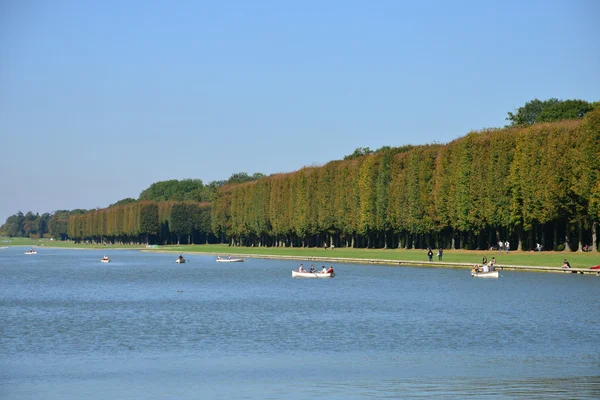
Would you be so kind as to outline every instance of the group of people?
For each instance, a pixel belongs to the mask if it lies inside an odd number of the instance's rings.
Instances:
[[[303,266],[303,264],[300,264],[298,271],[298,272],[302,272],[307,273],[305,272],[312,273],[334,273],[334,270],[332,266],[328,267],[330,268],[328,269],[323,265],[321,271],[317,271],[315,268],[314,264],[312,264],[309,271],[305,270]]]
[[[507,254],[508,253],[510,249],[510,244],[508,240],[504,242],[502,242],[501,239],[498,243],[498,249],[502,254],[504,248]]]
[[[486,256],[484,256],[482,260],[482,261],[481,265],[477,264],[475,264],[473,268],[473,272],[482,273],[491,272],[495,270],[496,259],[493,256],[489,264]]]
[[[443,253],[443,249],[441,248],[440,247],[437,253],[438,261],[442,261]],[[428,248],[428,253],[427,253],[430,263],[432,260],[433,256],[433,252],[431,248]]]

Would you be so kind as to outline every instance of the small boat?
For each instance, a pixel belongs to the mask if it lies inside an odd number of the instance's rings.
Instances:
[[[33,249],[29,249],[31,250],[26,250],[24,254],[29,255],[29,254],[33,255],[37,254],[37,251]]]
[[[244,259],[242,258],[235,258],[229,257],[225,258],[217,257],[217,262],[244,262]]]
[[[1,246],[0,249],[8,249],[8,246]]]
[[[495,270],[496,271],[482,272],[477,272],[474,270],[471,271],[471,275],[472,277],[485,278],[499,278],[499,271]]]
[[[102,263],[107,263],[111,262],[110,258],[106,256],[104,256],[101,260]]]
[[[301,272],[294,270],[292,270],[292,277],[295,278],[331,278],[335,277],[335,272],[328,273],[318,272]]]
[[[186,262],[186,260],[183,256],[179,256],[175,261],[175,263],[177,263],[182,264]]]

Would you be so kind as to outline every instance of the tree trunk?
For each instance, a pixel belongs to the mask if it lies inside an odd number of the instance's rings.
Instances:
[[[541,238],[542,250],[546,248],[545,239],[545,226],[543,223],[541,226],[542,229],[541,234]]]
[[[579,245],[578,250],[579,252],[583,252],[583,226],[581,217],[579,217],[578,220],[578,233]]]
[[[558,246],[558,230],[557,225],[555,222],[553,225],[553,251],[556,251]]]
[[[520,251],[521,251],[523,247],[522,244],[522,228],[520,227],[517,228],[518,239],[518,243],[517,250]]]
[[[596,221],[595,220],[592,224],[592,250],[593,252],[597,252],[598,251],[597,246],[597,228],[598,222]]]
[[[568,251],[567,252],[571,250],[570,245],[569,230],[570,232],[570,224],[568,220],[566,223],[566,228],[564,240],[565,240],[564,245],[564,251]]]

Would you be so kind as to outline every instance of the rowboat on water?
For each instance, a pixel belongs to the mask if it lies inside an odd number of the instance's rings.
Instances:
[[[110,258],[108,256],[104,256],[100,261],[103,263],[107,263],[111,262]]]
[[[325,273],[319,272],[301,272],[294,270],[292,270],[292,277],[295,278],[331,278],[335,277],[335,272],[327,273],[326,271]]]
[[[37,254],[37,251],[33,249],[29,249],[31,250],[26,250],[24,253],[24,254],[29,255],[33,255]]]
[[[483,278],[499,278],[499,271],[495,270],[496,271],[482,272],[477,272],[474,270],[471,271],[471,275],[472,277]]]
[[[175,264],[176,263],[182,264],[186,262],[186,259],[182,256],[181,255],[175,260]]]
[[[244,259],[242,258],[235,258],[229,257],[225,258],[217,257],[216,261],[219,262],[244,262]]]

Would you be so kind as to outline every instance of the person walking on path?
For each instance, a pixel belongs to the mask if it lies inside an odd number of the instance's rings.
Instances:
[[[498,248],[500,253],[502,253],[503,249],[503,242],[500,240],[498,243]]]
[[[441,261],[442,261],[443,253],[443,249],[441,248],[440,247],[437,254],[438,256],[438,260]]]
[[[507,255],[508,253],[510,248],[510,244],[508,240],[505,243],[505,251]]]
[[[430,262],[432,261],[433,253],[430,247],[427,254],[428,254],[428,257]]]

